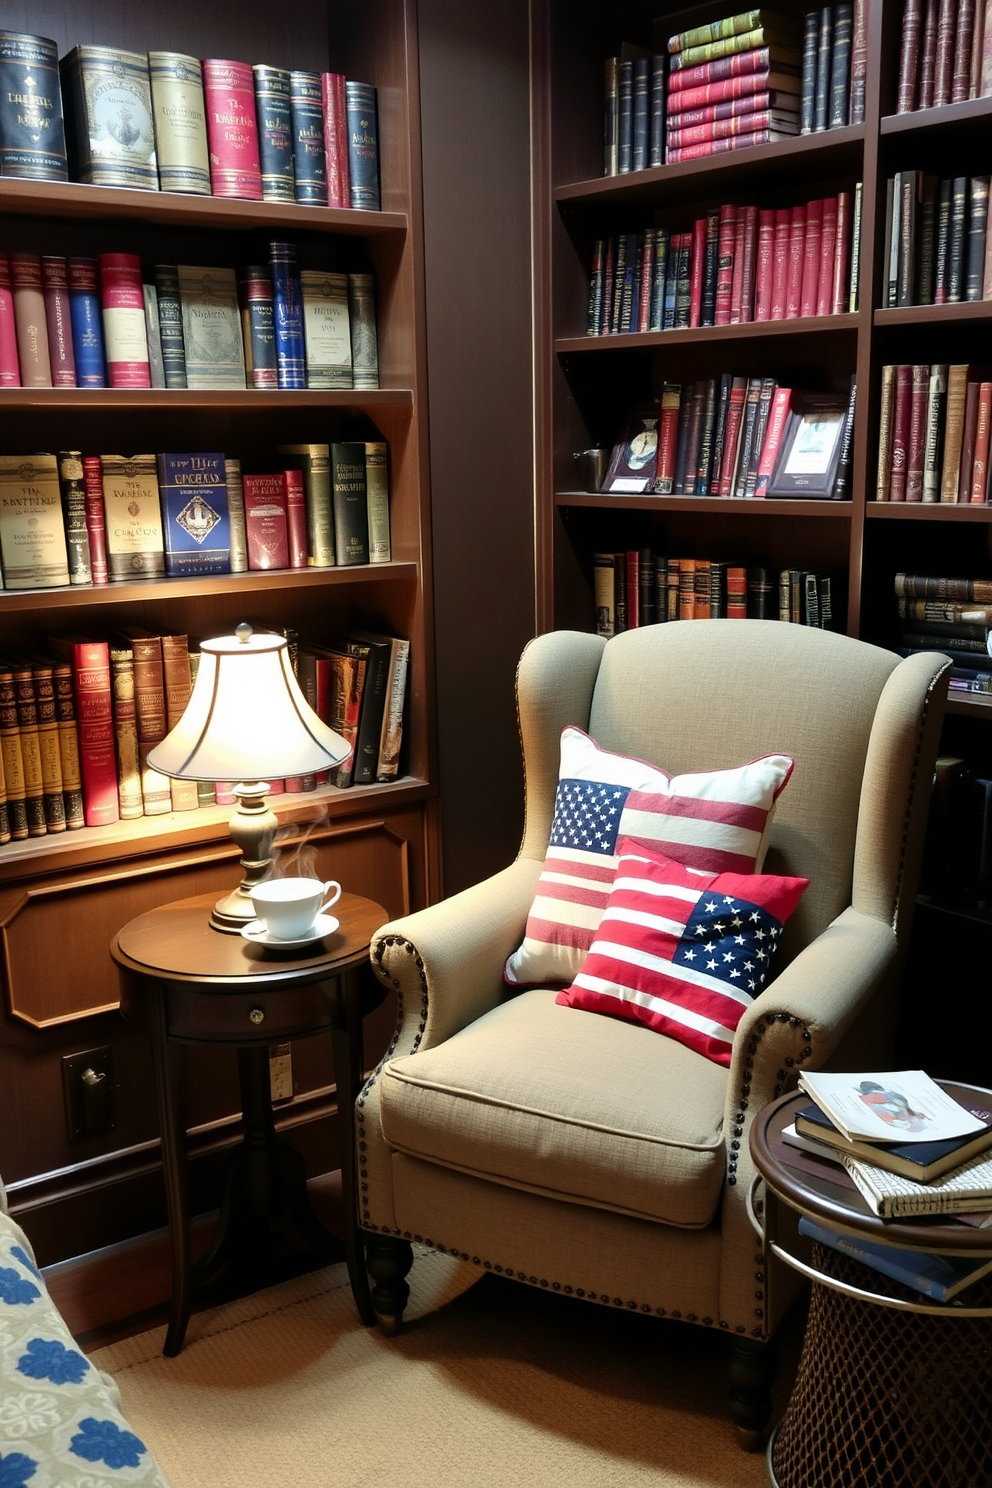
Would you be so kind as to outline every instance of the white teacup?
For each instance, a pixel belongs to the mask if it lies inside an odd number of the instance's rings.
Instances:
[[[272,938],[280,940],[299,940],[311,935],[315,929],[317,917],[335,904],[343,891],[337,881],[323,881],[302,877],[284,877],[264,881],[251,889],[251,899],[257,918],[261,921]]]

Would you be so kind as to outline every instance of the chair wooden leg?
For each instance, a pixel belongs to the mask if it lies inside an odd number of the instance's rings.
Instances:
[[[730,1410],[739,1443],[743,1450],[755,1452],[763,1449],[771,1412],[771,1387],[775,1366],[775,1352],[771,1342],[735,1337],[731,1341],[729,1368],[729,1398]]]
[[[405,1280],[414,1260],[410,1243],[397,1237],[383,1234],[366,1234],[366,1267],[373,1280],[371,1299],[382,1331],[390,1335],[397,1333],[402,1325],[402,1318],[409,1296],[409,1288]]]

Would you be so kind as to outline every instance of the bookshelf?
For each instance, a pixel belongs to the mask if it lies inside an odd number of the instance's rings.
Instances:
[[[347,623],[410,637],[411,660],[401,777],[391,784],[274,797],[287,851],[305,838],[320,873],[400,914],[437,896],[434,692],[420,158],[418,57],[414,0],[373,0],[359,8],[337,0],[305,0],[286,11],[252,0],[236,8],[178,5],[136,12],[115,0],[8,7],[4,26],[52,37],[62,55],[81,42],[344,72],[378,87],[382,212],[5,179],[0,182],[0,214],[8,247],[36,252],[95,254],[110,249],[137,253],[144,262],[230,263],[249,260],[270,237],[291,239],[311,254],[375,273],[381,385],[371,392],[18,389],[0,390],[4,451],[218,449],[248,460],[281,444],[378,437],[389,443],[392,562],[373,566],[277,571],[0,594],[3,650],[41,642],[53,630],[102,634],[120,622],[198,638],[228,632],[243,618],[262,628],[295,627],[302,642],[323,643]],[[225,826],[231,809],[221,805],[0,846],[0,934],[5,998],[0,1020],[0,1077],[8,1113],[0,1130],[0,1171],[46,1262],[162,1223],[151,1074],[145,1040],[118,1017],[116,974],[107,949],[112,933],[146,907],[234,882],[237,859]],[[219,1159],[238,1128],[237,1075],[205,1050],[190,1051],[189,1096],[194,1196],[208,1206]],[[294,1096],[284,1116],[316,1172],[335,1166],[333,1070],[327,1042],[317,1037],[293,1045]],[[112,1050],[118,1123],[109,1135],[69,1143],[63,1118],[62,1055],[104,1045]],[[388,1006],[368,1034],[384,1041],[391,1021]]]

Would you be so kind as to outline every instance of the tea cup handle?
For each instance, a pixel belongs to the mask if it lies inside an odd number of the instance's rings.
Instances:
[[[341,885],[336,881],[326,881],[323,886],[324,891],[328,896],[321,905],[318,913],[323,913],[337,903],[341,895],[342,891]]]

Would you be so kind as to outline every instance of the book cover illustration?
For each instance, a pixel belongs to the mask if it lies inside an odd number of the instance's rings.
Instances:
[[[235,271],[230,268],[181,265],[178,269],[187,387],[197,389],[243,389],[246,385],[243,341]]]
[[[74,105],[71,113],[73,144],[80,180],[88,184],[158,190],[159,186],[147,55],[106,47],[82,45],[75,47],[60,63],[64,83]]]
[[[158,454],[158,471],[167,574],[172,575],[196,575],[230,572],[230,529],[224,453],[165,453]]]

